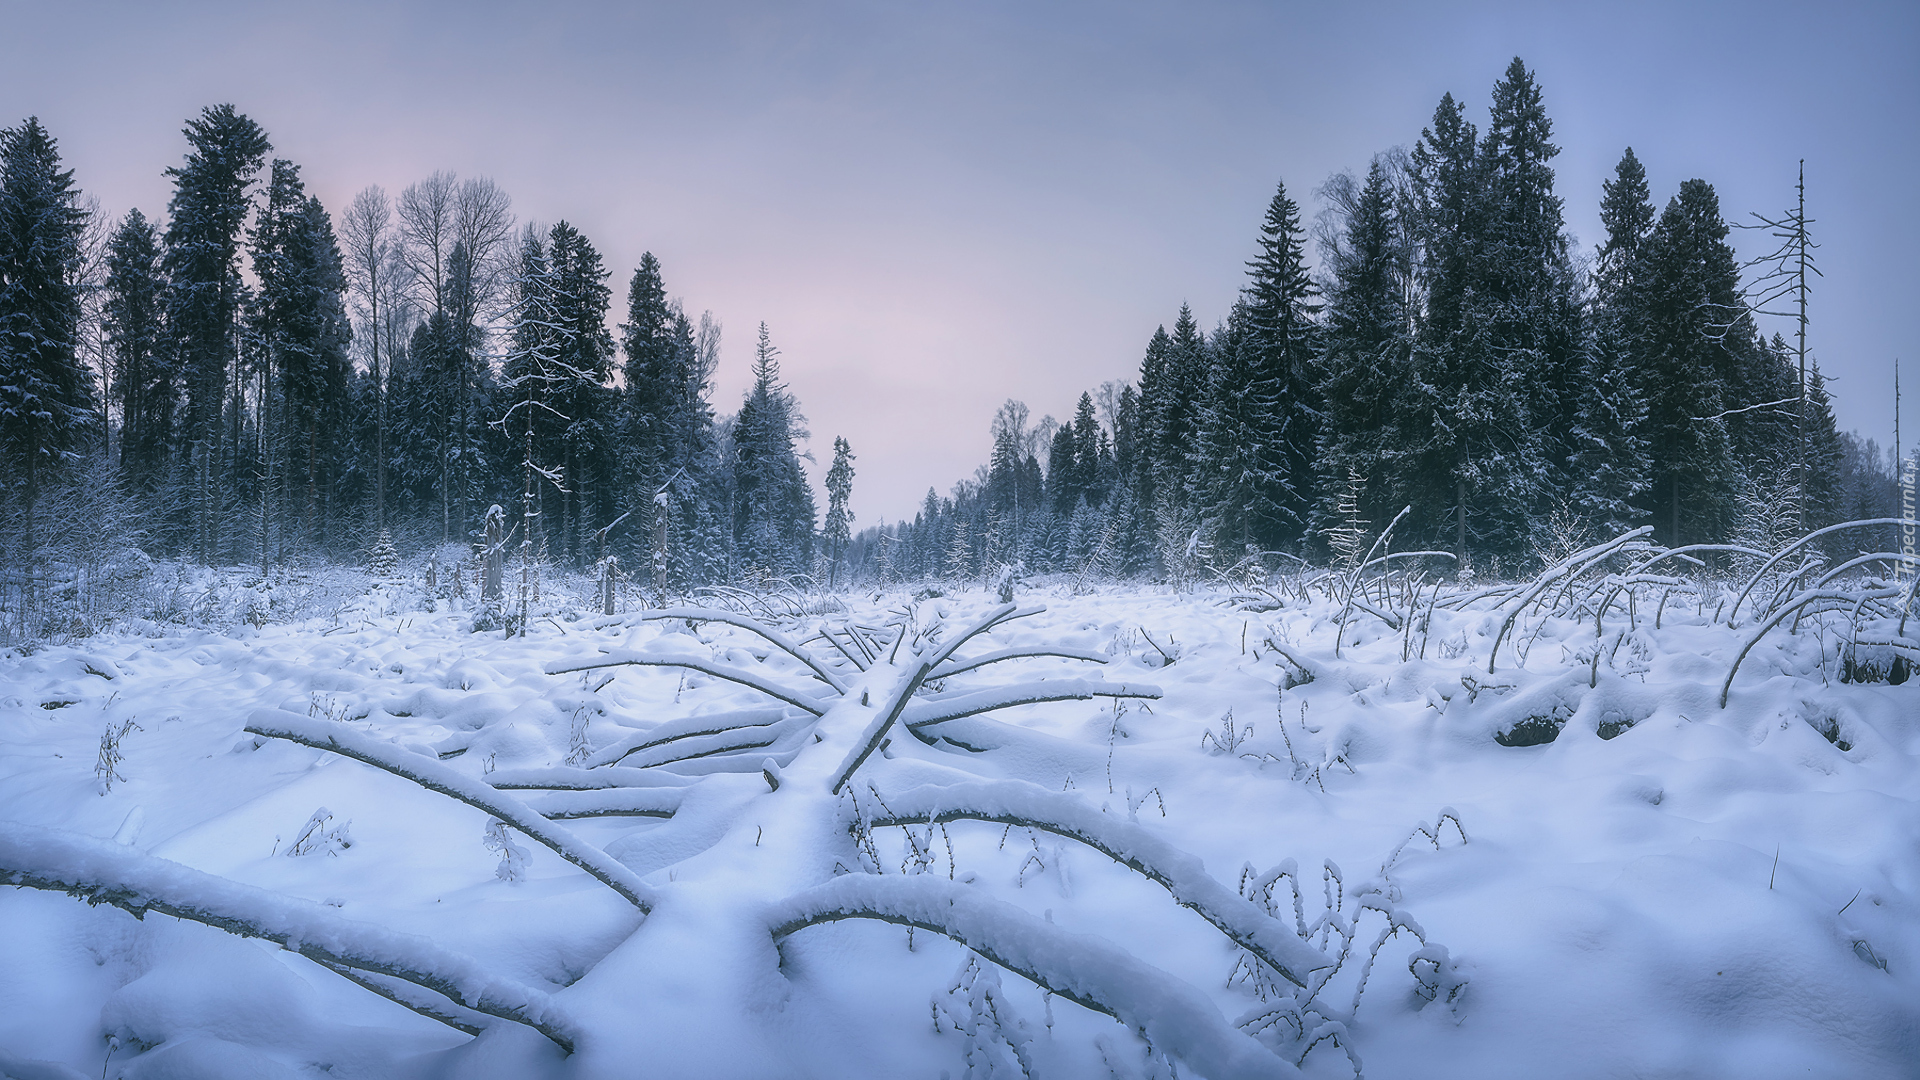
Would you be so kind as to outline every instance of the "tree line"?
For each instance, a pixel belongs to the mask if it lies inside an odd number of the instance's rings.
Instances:
[[[335,219],[253,120],[221,104],[188,121],[165,215],[108,218],[82,193],[37,119],[0,131],[0,564],[24,584],[76,545],[111,543],[210,564],[360,559],[386,535],[411,552],[475,543],[493,505],[528,556],[581,568],[613,555],[634,578],[663,589],[784,576],[899,578],[988,574],[999,568],[1188,579],[1240,565],[1357,557],[1392,522],[1396,548],[1436,550],[1496,573],[1647,523],[1667,545],[1728,541],[1759,547],[1830,520],[1892,514],[1891,466],[1874,443],[1836,431],[1823,377],[1804,345],[1761,334],[1755,318],[1780,299],[1805,309],[1810,249],[1804,207],[1764,223],[1786,242],[1768,266],[1742,268],[1712,185],[1689,179],[1659,208],[1631,148],[1603,187],[1603,240],[1589,257],[1574,249],[1554,187],[1554,133],[1535,76],[1517,58],[1495,85],[1484,133],[1449,93],[1417,140],[1321,187],[1322,212],[1311,227],[1283,183],[1269,202],[1239,296],[1209,332],[1185,306],[1148,340],[1136,379],[1086,392],[1064,424],[1010,400],[992,421],[989,461],[944,498],[931,489],[914,520],[851,534],[852,447],[836,438],[823,520],[797,448],[805,423],[764,324],[754,345],[753,386],[731,416],[711,403],[722,328],[669,300],[659,261],[647,253],[627,283],[625,319],[610,331],[611,275],[590,239],[565,220],[544,229],[516,222],[508,195],[489,180],[437,173],[391,197],[369,186]]]
[[[74,507],[113,505],[125,545],[209,564],[272,564],[305,557],[357,561],[378,541],[417,550],[474,543],[491,506],[504,506],[519,540],[543,560],[582,567],[613,554],[638,579],[666,586],[820,572],[847,544],[853,452],[837,439],[825,533],[795,443],[808,434],[764,323],[755,346],[754,384],[734,416],[717,415],[710,398],[722,331],[709,312],[693,319],[667,294],[659,261],[649,252],[632,274],[618,339],[609,329],[610,275],[592,241],[565,220],[544,229],[516,223],[508,196],[489,180],[437,173],[390,200],[378,186],[360,192],[336,221],[254,120],[220,104],[185,123],[185,161],[166,171],[174,189],[163,221],[133,211],[110,221],[78,190],[51,134],[34,118],[0,132],[0,458],[6,469],[2,563],[15,571],[58,564]]]
[[[1311,229],[1282,183],[1267,208],[1242,288],[1225,319],[1206,333],[1186,305],[1148,340],[1136,380],[1083,394],[1070,421],[1027,426],[1028,408],[1010,401],[993,421],[990,461],[944,499],[931,490],[914,521],[864,531],[854,545],[862,571],[880,577],[982,573],[1014,560],[1031,570],[1188,576],[1281,557],[1355,559],[1393,521],[1395,547],[1448,552],[1463,568],[1518,569],[1648,523],[1661,544],[1734,543],[1760,547],[1837,520],[1892,512],[1892,467],[1875,444],[1836,431],[1824,378],[1804,347],[1761,332],[1726,220],[1712,185],[1690,178],[1656,211],[1644,168],[1629,147],[1602,191],[1603,240],[1589,259],[1575,251],[1554,186],[1552,126],[1535,76],[1517,57],[1495,85],[1484,132],[1447,93],[1411,149],[1377,155],[1363,178],[1338,174],[1320,191],[1326,208]],[[1787,240],[1770,264],[1747,269],[1804,315],[1810,245],[1803,208],[1765,224]]]

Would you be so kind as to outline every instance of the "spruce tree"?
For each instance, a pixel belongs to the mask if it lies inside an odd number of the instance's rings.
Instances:
[[[1408,373],[1410,343],[1405,306],[1405,254],[1392,191],[1381,163],[1373,163],[1343,232],[1324,254],[1330,272],[1320,394],[1326,415],[1319,451],[1320,487],[1319,530],[1349,529],[1355,516],[1385,524],[1402,506],[1410,451],[1395,405]],[[1353,511],[1341,509],[1349,501]]]
[[[205,108],[184,130],[191,148],[183,165],[166,170],[174,185],[165,240],[164,263],[167,281],[166,321],[173,364],[182,375],[186,396],[185,426],[181,433],[188,470],[186,502],[189,545],[200,561],[209,562],[224,553],[221,516],[229,478],[225,475],[237,449],[238,415],[226,402],[231,372],[237,364],[234,329],[243,296],[237,263],[243,226],[252,207],[250,188],[271,147],[264,130],[228,104]]]
[[[112,393],[120,407],[122,428],[120,458],[121,474],[138,494],[153,495],[164,477],[178,391],[162,345],[162,283],[159,273],[158,235],[138,209],[130,211],[109,240],[105,296],[102,313],[108,349],[113,359],[114,381]]]
[[[1498,373],[1490,369],[1484,323],[1472,302],[1485,203],[1478,161],[1478,136],[1462,105],[1446,93],[1411,154],[1415,231],[1422,249],[1422,288],[1425,310],[1414,341],[1411,374],[1404,387],[1401,414],[1414,455],[1406,476],[1415,516],[1413,532],[1426,534],[1433,545],[1451,547],[1465,564],[1470,533],[1469,497],[1481,477],[1475,466],[1492,437],[1513,420],[1511,408],[1489,408],[1489,388],[1498,391]]]
[[[1248,281],[1244,294],[1246,335],[1239,346],[1250,354],[1246,397],[1267,411],[1252,417],[1254,475],[1248,481],[1252,527],[1245,541],[1272,547],[1297,545],[1304,537],[1317,492],[1315,458],[1321,417],[1314,364],[1318,343],[1319,290],[1306,266],[1305,235],[1297,206],[1280,183],[1261,224],[1258,255],[1247,263]]]
[[[1161,471],[1161,433],[1167,409],[1167,398],[1171,390],[1169,369],[1171,341],[1163,325],[1158,327],[1150,338],[1139,369],[1138,445],[1131,482],[1138,500],[1142,505],[1153,506],[1158,491],[1157,478]]]
[[[794,449],[796,438],[804,437],[791,393],[779,377],[778,351],[771,343],[767,326],[760,324],[754,366],[754,386],[745,399],[734,425],[735,534],[739,560],[745,570],[771,576],[803,572],[811,566],[816,505]]]
[[[1604,181],[1600,217],[1607,236],[1596,253],[1595,282],[1598,306],[1603,311],[1631,301],[1638,255],[1642,244],[1652,228],[1655,214],[1644,168],[1629,146],[1616,166],[1615,178]]]
[[[1739,274],[1714,189],[1702,179],[1684,182],[1645,241],[1642,262],[1646,297],[1634,357],[1646,395],[1648,452],[1656,537],[1670,545],[1716,540],[1726,535],[1732,525],[1738,472],[1725,412],[1751,403],[1731,400],[1734,381],[1752,352],[1751,329],[1739,293]]]
[[[1414,531],[1449,544],[1464,561],[1471,546],[1496,555],[1518,555],[1531,548],[1537,525],[1553,501],[1569,491],[1570,431],[1585,333],[1549,161],[1557,152],[1538,86],[1517,57],[1494,88],[1490,123],[1483,139],[1464,118],[1462,107],[1447,94],[1411,156],[1426,299],[1425,314],[1416,336],[1405,411],[1411,443],[1419,448],[1409,475],[1413,481]]]
[[[824,480],[829,499],[829,505],[825,518],[822,538],[826,546],[829,571],[829,587],[836,585],[838,569],[851,538],[850,525],[853,519],[849,504],[854,474],[854,456],[845,437],[835,437],[833,460]]]
[[[1200,425],[1200,412],[1211,365],[1206,342],[1188,305],[1182,304],[1166,347],[1164,391],[1158,395],[1160,402],[1149,421],[1152,450],[1150,454],[1156,505],[1163,501],[1182,507],[1188,505],[1192,487],[1193,463]]]
[[[329,216],[316,198],[306,195],[297,166],[281,159],[273,162],[267,202],[252,233],[252,264],[259,284],[255,326],[263,346],[267,393],[261,404],[266,437],[270,474],[280,477],[283,527],[294,527],[300,543],[311,550],[320,544],[338,502],[336,488],[347,418],[348,345],[352,334],[344,309],[345,274]]]
[[[614,343],[604,324],[611,294],[605,283],[607,275],[598,252],[586,237],[563,220],[552,227],[548,239],[557,348],[554,357],[558,379],[553,391],[553,407],[566,418],[557,433],[560,444],[548,448],[548,458],[561,464],[568,480],[560,496],[561,512],[556,530],[562,551],[578,565],[590,564],[598,555],[592,542],[597,530],[614,521],[617,473],[613,472],[615,404],[610,382]]]
[[[16,128],[0,130],[0,460],[25,529],[15,539],[31,558],[36,544],[32,523],[43,487],[63,467],[74,461],[96,424],[92,383],[77,357],[79,240],[85,221],[71,171],[61,169],[57,144],[35,117]]]
[[[1477,300],[1487,305],[1491,341],[1503,377],[1518,389],[1518,420],[1534,435],[1510,454],[1494,451],[1484,470],[1503,492],[1497,508],[1513,523],[1502,548],[1530,546],[1533,533],[1553,502],[1576,494],[1584,481],[1567,467],[1586,333],[1564,230],[1561,199],[1554,193],[1554,173],[1549,163],[1558,154],[1538,83],[1517,56],[1494,88],[1490,117],[1479,158],[1487,176],[1488,214],[1482,244]]]
[[[1612,179],[1604,181],[1600,217],[1607,234],[1596,254],[1591,341],[1583,354],[1573,391],[1575,405],[1567,433],[1570,513],[1589,527],[1592,539],[1617,535],[1648,517],[1645,505],[1650,483],[1646,430],[1648,417],[1644,374],[1637,365],[1639,336],[1645,324],[1644,250],[1655,216],[1644,169],[1630,147],[1622,155]]]
[[[1845,497],[1843,474],[1845,447],[1834,418],[1825,380],[1817,361],[1812,361],[1808,373],[1805,437],[1806,457],[1805,527],[1816,529],[1847,520],[1842,516]]]
[[[671,502],[659,503],[653,497],[686,462],[677,445],[685,427],[677,414],[684,400],[681,388],[684,351],[675,330],[686,330],[675,322],[675,314],[668,303],[658,260],[648,251],[634,272],[628,287],[627,320],[621,325],[624,393],[621,405],[620,427],[627,503],[643,518],[642,536],[651,534],[656,514],[671,514]]]

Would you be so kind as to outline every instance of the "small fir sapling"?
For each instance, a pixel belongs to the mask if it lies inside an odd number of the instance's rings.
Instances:
[[[384,578],[393,576],[397,571],[399,559],[388,528],[381,528],[368,552],[367,570],[372,576]]]

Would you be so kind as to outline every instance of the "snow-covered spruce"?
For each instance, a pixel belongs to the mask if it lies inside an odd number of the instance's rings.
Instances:
[[[1067,931],[1032,917],[1015,906],[976,895],[971,888],[928,875],[905,876],[853,874],[789,897],[768,908],[767,925],[776,942],[808,927],[849,919],[871,919],[923,929],[947,936],[1053,994],[1118,1019],[1157,1049],[1181,1060],[1210,1080],[1293,1076],[1293,1069],[1232,1025],[1203,994],[1168,973],[1144,963],[1100,937]]]
[[[143,919],[150,910],[239,935],[266,939],[316,961],[401,980],[432,991],[474,1011],[533,1027],[571,1054],[578,1036],[575,1024],[545,993],[484,969],[476,961],[440,947],[423,938],[344,919],[322,904],[288,897],[227,880],[109,842],[8,822],[0,822],[0,883],[66,893],[92,904],[110,904]]]

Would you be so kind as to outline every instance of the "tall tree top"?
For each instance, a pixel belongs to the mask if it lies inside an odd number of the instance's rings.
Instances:
[[[758,398],[770,399],[781,395],[785,388],[779,381],[778,349],[771,344],[768,326],[763,320],[759,325],[753,370],[755,384],[753,395]]]
[[[175,181],[175,190],[169,208],[172,224],[169,230],[169,244],[236,236],[247,211],[245,194],[272,148],[265,131],[253,120],[237,112],[230,103],[205,108],[199,117],[188,121],[184,130],[191,147],[183,166],[168,168],[165,174]]]
[[[1544,108],[1541,90],[1533,75],[1519,57],[1515,57],[1493,91],[1490,122],[1485,141],[1485,148],[1498,168],[1527,168],[1546,161],[1559,154],[1558,147],[1551,143],[1552,124]]]
[[[1607,235],[1597,252],[1597,275],[1603,303],[1629,284],[1628,277],[1633,259],[1653,225],[1655,215],[1645,171],[1632,148],[1627,147],[1616,167],[1614,178],[1603,182],[1603,196],[1600,209],[1601,221]]]
[[[660,264],[652,252],[645,252],[629,284],[627,321],[621,326],[623,350],[627,358],[627,383],[632,388],[640,379],[659,378],[662,373],[660,369],[671,353],[674,313],[667,300]]]
[[[1520,272],[1523,279],[1506,283],[1515,292],[1539,287],[1543,283],[1529,279],[1545,267],[1558,261],[1564,251],[1562,200],[1554,193],[1554,172],[1548,162],[1560,152],[1551,140],[1552,124],[1544,108],[1541,91],[1532,73],[1517,56],[1493,90],[1490,121],[1482,146],[1482,158],[1492,184],[1493,213],[1492,241],[1510,250],[1490,252],[1495,265]]]

